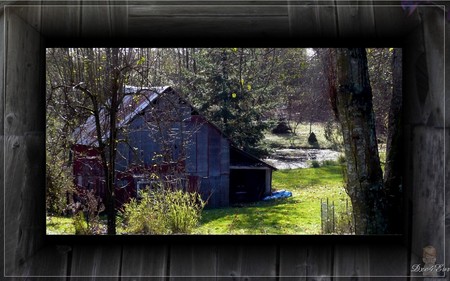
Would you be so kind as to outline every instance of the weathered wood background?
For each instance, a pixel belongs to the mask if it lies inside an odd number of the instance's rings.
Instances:
[[[0,2],[0,84],[1,148],[0,175],[2,190],[0,198],[1,237],[1,276],[29,279],[40,276],[57,277],[51,280],[74,280],[104,276],[111,280],[135,280],[140,276],[151,276],[161,281],[178,277],[201,276],[208,280],[220,280],[230,277],[238,281],[257,276],[272,280],[330,280],[339,276],[358,281],[370,276],[409,280],[411,265],[421,263],[422,248],[432,244],[437,250],[437,263],[450,267],[449,241],[450,223],[449,169],[445,168],[450,162],[449,152],[443,148],[450,147],[449,115],[444,109],[449,102],[448,85],[450,71],[445,38],[450,38],[449,23],[445,21],[444,7],[432,5],[420,8],[410,15],[404,12],[397,1],[310,1],[112,1],[28,2]],[[135,43],[180,46],[187,41],[191,45],[219,42],[234,46],[244,43],[261,42],[267,45],[278,44],[317,44],[330,47],[347,42],[355,43],[388,44],[393,40],[404,43],[405,159],[404,163],[405,221],[406,236],[401,243],[360,239],[356,241],[327,239],[308,241],[300,237],[286,241],[265,239],[249,243],[243,241],[227,242],[219,241],[177,243],[166,241],[131,241],[116,243],[61,243],[57,245],[45,243],[44,195],[45,167],[44,138],[45,131],[44,66],[45,45],[64,38],[68,44],[96,42]]]

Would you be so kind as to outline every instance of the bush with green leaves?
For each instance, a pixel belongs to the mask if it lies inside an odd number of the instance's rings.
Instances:
[[[46,209],[48,213],[53,214],[62,214],[66,207],[71,194],[75,191],[75,187],[69,166],[62,161],[59,157],[53,156],[49,153],[47,154],[46,169]]]
[[[147,191],[140,191],[140,199],[133,199],[124,206],[124,232],[131,234],[187,234],[192,233],[194,229],[198,226],[201,216],[202,211],[206,203],[197,192],[187,192],[180,190],[174,190],[161,188],[157,188]]]

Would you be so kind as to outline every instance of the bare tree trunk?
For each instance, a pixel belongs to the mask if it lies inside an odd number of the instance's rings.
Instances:
[[[386,216],[389,220],[389,233],[400,233],[402,225],[400,215],[402,211],[401,191],[402,179],[401,163],[402,157],[401,145],[402,139],[402,79],[402,49],[394,49],[392,68],[393,66],[393,91],[388,120],[388,131],[386,147],[386,159],[384,181],[387,196],[388,206]]]
[[[338,49],[336,53],[336,72],[337,76],[336,93],[336,101],[337,116],[340,122],[344,141],[344,148],[347,166],[346,177],[346,189],[352,201],[355,219],[355,234],[379,234],[385,232],[385,223],[383,213],[383,183],[382,172],[379,159],[372,100],[372,92],[369,79],[366,52],[362,47],[353,49]]]
[[[106,204],[107,222],[107,232],[110,236],[116,234],[116,221],[115,198],[115,171],[116,149],[117,129],[116,124],[118,101],[119,82],[120,70],[118,69],[119,65],[119,51],[116,47],[111,50],[107,49],[107,56],[110,56],[111,66],[110,64],[111,82],[110,86],[111,96],[111,105],[109,118],[110,124],[109,140],[108,142],[109,146],[108,163],[108,174],[106,178],[107,182],[107,200]]]

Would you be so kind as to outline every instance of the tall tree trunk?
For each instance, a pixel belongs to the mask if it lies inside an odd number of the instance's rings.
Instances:
[[[393,92],[388,119],[388,131],[386,147],[386,159],[384,179],[384,183],[386,191],[388,206],[386,212],[386,216],[388,219],[389,233],[401,233],[401,228],[402,224],[400,215],[402,212],[401,188],[402,182],[401,174],[402,175],[401,167],[402,155],[401,147],[402,137],[402,74],[402,49],[394,49],[392,66],[393,80]]]
[[[351,49],[337,49],[336,54],[336,102],[337,117],[340,122],[343,135],[345,156],[347,165],[346,169],[346,188],[352,202],[355,221],[355,234],[377,234],[384,233],[386,229],[383,213],[384,208],[383,183],[382,172],[379,159],[372,100],[372,92],[369,79],[366,52],[364,48],[355,48]]]
[[[107,55],[110,59],[111,63],[110,68],[111,78],[110,83],[111,105],[109,117],[110,125],[109,139],[108,143],[109,147],[108,160],[108,176],[106,177],[107,181],[107,200],[106,204],[107,222],[107,232],[110,236],[116,234],[116,221],[115,198],[115,170],[116,148],[117,131],[116,124],[118,102],[119,80],[120,76],[119,65],[119,51],[116,47],[111,50],[107,49]]]

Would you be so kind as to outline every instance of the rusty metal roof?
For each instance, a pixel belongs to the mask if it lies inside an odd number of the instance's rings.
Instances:
[[[122,92],[124,96],[117,112],[117,128],[120,128],[132,121],[134,117],[147,108],[151,102],[155,100],[160,95],[170,88],[169,86],[153,88],[142,88],[131,86],[125,86]],[[91,115],[86,121],[86,122],[74,131],[73,135],[76,144],[88,145],[89,146],[98,146],[97,132],[94,115]],[[109,128],[109,115],[105,107],[101,107],[99,116],[103,134],[101,139],[106,140],[109,136],[110,131]]]

